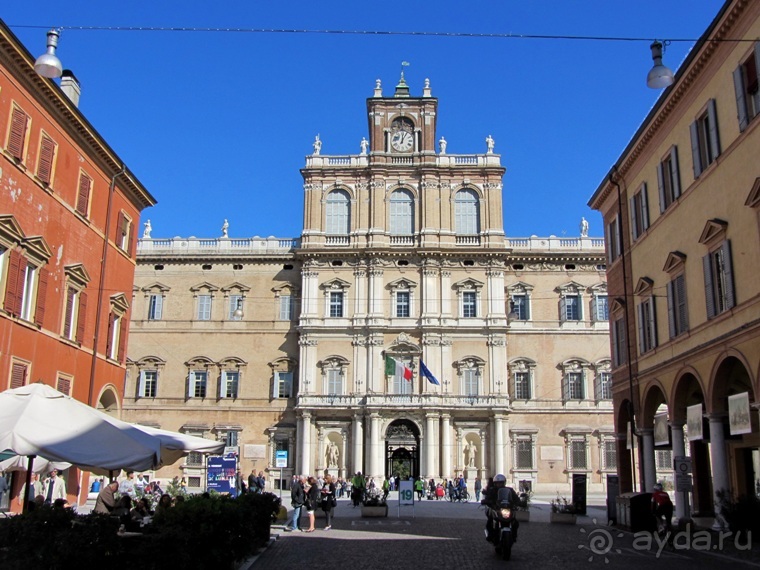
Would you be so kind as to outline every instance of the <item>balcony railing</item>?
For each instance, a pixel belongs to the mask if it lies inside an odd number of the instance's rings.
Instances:
[[[463,246],[476,246],[480,245],[480,236],[474,235],[456,235],[456,245]]]
[[[270,254],[274,253],[287,254],[300,246],[300,239],[291,238],[260,237],[256,236],[249,238],[197,238],[193,237],[185,238],[180,237],[165,239],[142,238],[138,240],[137,255],[164,254],[185,255],[222,253],[245,254]]]
[[[574,238],[568,238],[552,236],[544,237],[531,236],[527,238],[506,238],[507,246],[516,250],[543,251],[555,251],[581,250],[586,251],[590,250],[603,252],[605,247],[605,243],[603,238],[580,237]]]
[[[325,244],[329,246],[347,246],[350,244],[350,240],[349,236],[342,235],[340,236],[325,236]]]
[[[297,401],[297,407],[304,408],[345,407],[352,407],[363,406],[377,408],[413,408],[426,407],[471,408],[488,409],[495,406],[500,407],[505,407],[509,405],[509,400],[506,396],[494,395],[475,395],[467,396],[447,394],[425,393],[427,394],[372,394],[362,395],[358,394],[344,395],[315,395],[311,394],[299,395]]]

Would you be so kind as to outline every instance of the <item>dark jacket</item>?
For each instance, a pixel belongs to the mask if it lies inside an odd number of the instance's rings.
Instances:
[[[320,490],[315,483],[309,489],[307,493],[306,500],[306,506],[307,510],[311,511],[315,509],[317,505],[319,498],[320,494]]]
[[[299,507],[304,505],[305,501],[305,494],[304,489],[302,484],[300,480],[292,483],[291,490],[291,506],[295,507]]]
[[[324,485],[321,491],[321,506],[322,510],[326,512],[332,510],[333,506],[333,502],[335,498],[336,487],[334,483],[331,483]]]

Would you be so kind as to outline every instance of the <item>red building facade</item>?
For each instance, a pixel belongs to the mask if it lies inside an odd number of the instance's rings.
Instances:
[[[79,91],[74,76],[65,74],[62,83],[71,86],[66,89],[34,73],[34,58],[0,20],[0,391],[40,381],[89,404],[118,415],[123,395],[127,336],[135,261],[135,249],[140,212],[156,201],[79,111],[71,94]],[[66,475],[70,499],[79,493],[78,473],[73,469]]]

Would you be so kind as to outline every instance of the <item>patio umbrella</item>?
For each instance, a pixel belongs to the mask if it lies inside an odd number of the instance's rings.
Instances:
[[[84,469],[104,471],[133,470],[148,470],[161,464],[161,441],[130,424],[107,415],[44,384],[36,383],[0,392],[0,450],[7,450],[22,456],[41,456],[49,460],[68,462]]]
[[[68,469],[72,464],[65,462],[52,462],[45,458],[37,456],[33,460],[32,473],[48,473],[54,469],[61,471]],[[0,472],[27,471],[29,462],[27,458],[21,455],[17,455],[0,462]]]
[[[161,465],[170,465],[192,452],[207,454],[217,454],[222,452],[226,443],[166,430],[135,424],[132,425],[134,427],[158,439],[161,443]]]

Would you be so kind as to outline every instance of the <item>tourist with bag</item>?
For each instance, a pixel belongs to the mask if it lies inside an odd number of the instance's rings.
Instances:
[[[321,507],[326,517],[326,525],[324,530],[330,530],[332,522],[332,511],[335,506],[337,506],[336,492],[336,488],[331,475],[327,475],[325,478],[324,484],[321,491]]]

